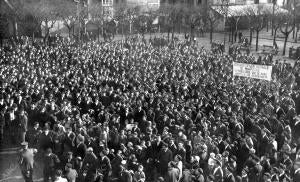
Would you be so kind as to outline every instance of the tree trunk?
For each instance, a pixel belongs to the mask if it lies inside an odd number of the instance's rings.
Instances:
[[[271,24],[272,28],[271,26],[272,31],[271,29],[271,35],[275,34],[274,33],[274,15],[275,7],[275,3],[273,3],[272,10],[272,20],[271,18],[272,23],[271,21],[272,25]]]
[[[98,42],[100,42],[100,27],[98,27],[97,34]]]
[[[258,44],[259,36],[259,32],[260,31],[256,30],[256,51],[258,51]]]
[[[250,39],[249,37],[250,41],[249,39],[250,46],[252,43],[252,39],[253,35],[252,37],[253,31],[254,30],[250,29]]]
[[[181,23],[179,23],[179,35],[181,34],[181,30],[182,26],[181,28]]]
[[[174,25],[172,28],[172,35],[171,40],[173,40],[174,39],[175,27]]]
[[[297,27],[296,30],[295,39],[295,43],[297,43],[298,35],[299,27]]]
[[[71,27],[67,27],[68,29],[69,39],[71,39]]]
[[[32,45],[34,45],[35,37],[35,32],[33,30],[32,37]]]
[[[288,39],[288,35],[290,34],[285,34],[285,38],[283,50],[283,57],[285,54],[287,41]]]
[[[15,39],[18,35],[18,26],[17,22],[16,17],[14,17],[13,22],[13,35]]]
[[[273,34],[274,32],[273,41],[273,45],[275,45],[277,33],[278,28],[275,28]]]
[[[123,38],[124,36],[124,26],[122,22],[121,27],[121,32]]]
[[[231,34],[231,41],[233,44],[236,40],[235,39],[235,32],[232,27]]]
[[[191,33],[190,39],[193,40],[193,36],[194,38],[193,33],[193,28],[191,24],[190,29],[190,35]]]
[[[129,28],[129,32],[131,36],[132,30],[132,22],[130,20]]]
[[[295,37],[296,27],[294,22],[294,25],[292,37],[294,40]]]
[[[210,32],[210,41],[212,44],[213,34],[213,27],[211,25]]]

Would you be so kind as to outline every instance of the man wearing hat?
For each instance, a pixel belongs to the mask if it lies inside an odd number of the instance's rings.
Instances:
[[[21,142],[25,142],[25,139],[26,133],[28,129],[28,122],[27,113],[26,115],[23,107],[19,109],[21,110],[20,111],[18,119],[19,119],[20,135]]]
[[[33,180],[33,172],[34,156],[37,152],[37,150],[36,149],[32,149],[28,148],[28,143],[26,142],[22,142],[21,145],[22,145],[22,149],[20,151],[20,155],[19,164],[21,171],[22,174],[24,178],[25,182],[32,182]]]
[[[102,175],[103,173],[103,181],[106,182],[109,180],[109,176],[110,176],[112,172],[112,168],[110,160],[107,156],[108,153],[107,150],[104,150],[100,151],[100,157],[98,158],[98,162],[99,168],[101,172]]]
[[[43,171],[44,177],[44,182],[48,182],[50,181],[49,178],[51,178],[52,182],[55,178],[55,170],[58,165],[60,162],[60,160],[56,154],[52,153],[52,150],[49,146],[46,150],[46,152],[44,158],[44,167]]]
[[[80,133],[77,137],[76,144],[77,142],[77,144],[75,148],[76,154],[75,152],[75,157],[80,156],[78,157],[84,158],[86,154],[86,151],[87,147],[85,143],[84,144],[85,139],[84,141],[84,135],[83,137]]]
[[[28,142],[30,146],[37,147],[38,143],[38,138],[39,136],[42,132],[40,128],[39,127],[39,123],[37,122],[35,122],[33,128],[29,129],[27,133],[26,131],[26,139]]]
[[[168,163],[173,160],[173,155],[171,151],[171,150],[168,149],[168,145],[165,143],[163,143],[162,149],[160,151],[158,155],[159,171],[162,176],[166,175],[166,174],[168,171]]]
[[[40,134],[39,139],[39,149],[42,149],[44,151],[48,148],[53,146],[53,133],[50,129],[50,127],[48,123],[46,123],[44,127],[44,131]]]
[[[96,177],[97,171],[97,160],[98,160],[96,155],[94,154],[93,149],[94,148],[91,147],[87,148],[87,152],[86,155],[83,160],[82,168],[85,169],[86,169],[86,174],[85,181],[88,182],[93,182],[95,181],[97,176]]]

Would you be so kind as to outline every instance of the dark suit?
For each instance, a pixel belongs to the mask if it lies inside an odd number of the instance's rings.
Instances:
[[[64,138],[62,144],[63,142],[63,150],[64,152],[68,152],[73,151],[74,147],[74,143],[75,135],[72,131],[70,134],[66,134]]]
[[[165,152],[162,148],[158,155],[159,167],[159,171],[163,176],[167,173],[168,169],[168,163],[173,160],[173,156],[171,151],[168,148]]]
[[[50,130],[49,133],[46,135],[44,131],[39,137],[39,147],[43,150],[45,150],[50,147],[52,148],[53,146],[53,134]]]
[[[49,177],[52,179],[50,180],[54,180],[55,176],[55,170],[57,166],[57,165],[60,161],[57,155],[56,155],[52,153],[48,155],[45,155],[44,162],[45,166],[44,164],[44,172],[43,170],[44,176],[44,182],[48,182],[49,181]]]
[[[80,156],[83,160],[84,156],[85,158],[87,147],[84,143],[79,143],[81,144],[77,145],[75,152],[76,150],[75,155],[76,157]]]
[[[162,147],[162,142],[159,143],[155,142],[153,144],[152,142],[152,146],[151,144],[152,150],[151,151],[154,159],[157,159],[159,153]]]
[[[107,156],[103,156],[105,157],[99,158],[98,159],[99,168],[101,172],[103,175],[103,181],[106,182],[107,182],[109,177],[109,173],[111,172],[112,168],[110,160]]]
[[[286,113],[284,111],[283,109],[279,107],[280,108],[276,108],[275,111],[275,112],[277,116],[277,118],[281,118],[279,117]]]
[[[223,153],[225,149],[225,145],[224,141],[220,141],[222,142],[218,143],[217,148],[218,146],[219,152],[221,155]]]
[[[181,156],[182,157],[182,161],[184,165],[186,161],[186,150],[183,148],[181,148],[177,150],[177,154]]]
[[[132,182],[133,180],[132,176],[129,171],[125,170],[121,172],[120,175],[119,182]]]

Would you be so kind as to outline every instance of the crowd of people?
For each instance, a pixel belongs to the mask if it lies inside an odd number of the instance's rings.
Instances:
[[[300,181],[300,118],[296,116],[300,114],[300,65],[299,61],[294,64],[275,60],[271,57],[261,59],[259,64],[273,64],[272,82],[232,76],[232,61],[256,63],[257,59],[253,56],[240,54],[233,57],[222,50],[212,52],[201,47],[178,40],[170,46],[166,43],[162,46],[156,46],[163,42],[159,39],[144,41],[136,39],[106,43],[91,41],[78,46],[72,42],[61,39],[52,45],[32,45],[22,42],[13,47],[0,47],[0,85],[1,141],[6,140],[21,145],[19,165],[26,182],[32,182],[35,174],[34,161],[42,162],[44,182],[93,182],[98,181],[141,182],[267,182]]]

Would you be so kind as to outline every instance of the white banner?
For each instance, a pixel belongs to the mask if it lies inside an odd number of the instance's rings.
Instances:
[[[233,76],[249,77],[252,78],[261,79],[271,81],[272,66],[263,65],[249,64],[233,62]]]

